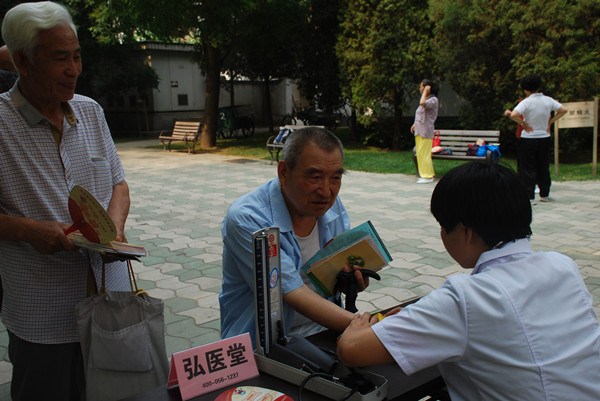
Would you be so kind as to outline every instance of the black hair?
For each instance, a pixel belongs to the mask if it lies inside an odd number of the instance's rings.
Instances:
[[[344,153],[343,146],[339,138],[325,128],[315,127],[299,128],[287,136],[283,149],[282,158],[287,164],[292,171],[297,164],[304,148],[308,143],[312,143],[321,149],[329,153],[337,149],[339,150],[343,161],[344,159]]]
[[[521,78],[520,83],[521,89],[526,90],[530,92],[538,92],[542,85],[542,82],[541,77],[537,74],[529,74]]]
[[[501,243],[530,237],[532,233],[530,226],[532,219],[532,214],[530,201],[525,189],[515,172],[510,168],[499,164],[474,161],[455,167],[443,176],[436,186],[432,194],[430,208],[432,213],[442,228],[449,233],[460,223],[471,229],[484,240],[487,245],[492,248]]]
[[[424,79],[420,82],[424,85],[422,86],[427,86],[428,84],[431,88],[430,93],[436,96],[437,96],[439,91],[439,87],[436,83],[429,79]]]

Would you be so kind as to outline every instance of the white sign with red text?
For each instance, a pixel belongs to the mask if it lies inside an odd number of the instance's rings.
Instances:
[[[178,384],[183,401],[187,400],[201,394],[207,393],[258,376],[259,374],[249,333],[240,335],[175,353],[172,355],[171,366],[168,383],[169,388],[173,387]]]

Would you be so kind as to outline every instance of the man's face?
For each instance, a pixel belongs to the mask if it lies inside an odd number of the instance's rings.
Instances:
[[[279,176],[285,201],[292,219],[308,217],[318,217],[324,215],[334,203],[340,190],[343,171],[343,165],[341,153],[338,149],[328,153],[309,142],[303,150],[296,166],[292,172],[283,161],[279,170]]]
[[[20,67],[21,79],[28,88],[35,88],[35,93],[28,93],[35,97],[35,101],[49,103],[57,103],[68,101],[73,97],[78,77],[82,71],[81,54],[78,39],[70,27],[61,25],[47,30],[41,31],[38,36],[38,44],[34,53],[34,60],[25,60]]]

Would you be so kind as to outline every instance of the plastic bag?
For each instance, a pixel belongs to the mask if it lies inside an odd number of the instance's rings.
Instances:
[[[491,159],[495,161],[499,159],[501,156],[500,149],[499,151],[499,146],[495,145],[483,145],[478,148],[476,156],[485,157],[487,153],[488,149],[491,153]]]
[[[439,130],[434,132],[434,136],[432,144],[432,148],[440,147],[441,141],[440,136],[440,132]]]
[[[468,145],[468,150],[467,148],[466,155],[469,156],[477,156],[480,146],[476,144],[470,144],[472,145]]]

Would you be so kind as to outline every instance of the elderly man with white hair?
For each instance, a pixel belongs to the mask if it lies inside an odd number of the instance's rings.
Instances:
[[[2,35],[19,77],[12,89],[0,95],[0,232],[0,274],[4,291],[1,315],[9,336],[9,357],[13,366],[11,396],[13,400],[85,400],[85,381],[82,357],[77,330],[75,307],[98,283],[102,268],[102,260],[99,254],[77,249],[64,233],[71,220],[68,207],[69,192],[76,185],[82,186],[94,195],[111,216],[116,226],[118,239],[124,240],[124,226],[129,210],[129,191],[123,170],[101,107],[94,100],[74,94],[78,77],[82,69],[81,52],[74,24],[66,8],[53,2],[21,3],[6,13],[2,26]],[[107,263],[106,285],[109,290],[127,290],[129,285],[127,269],[123,262]]]

